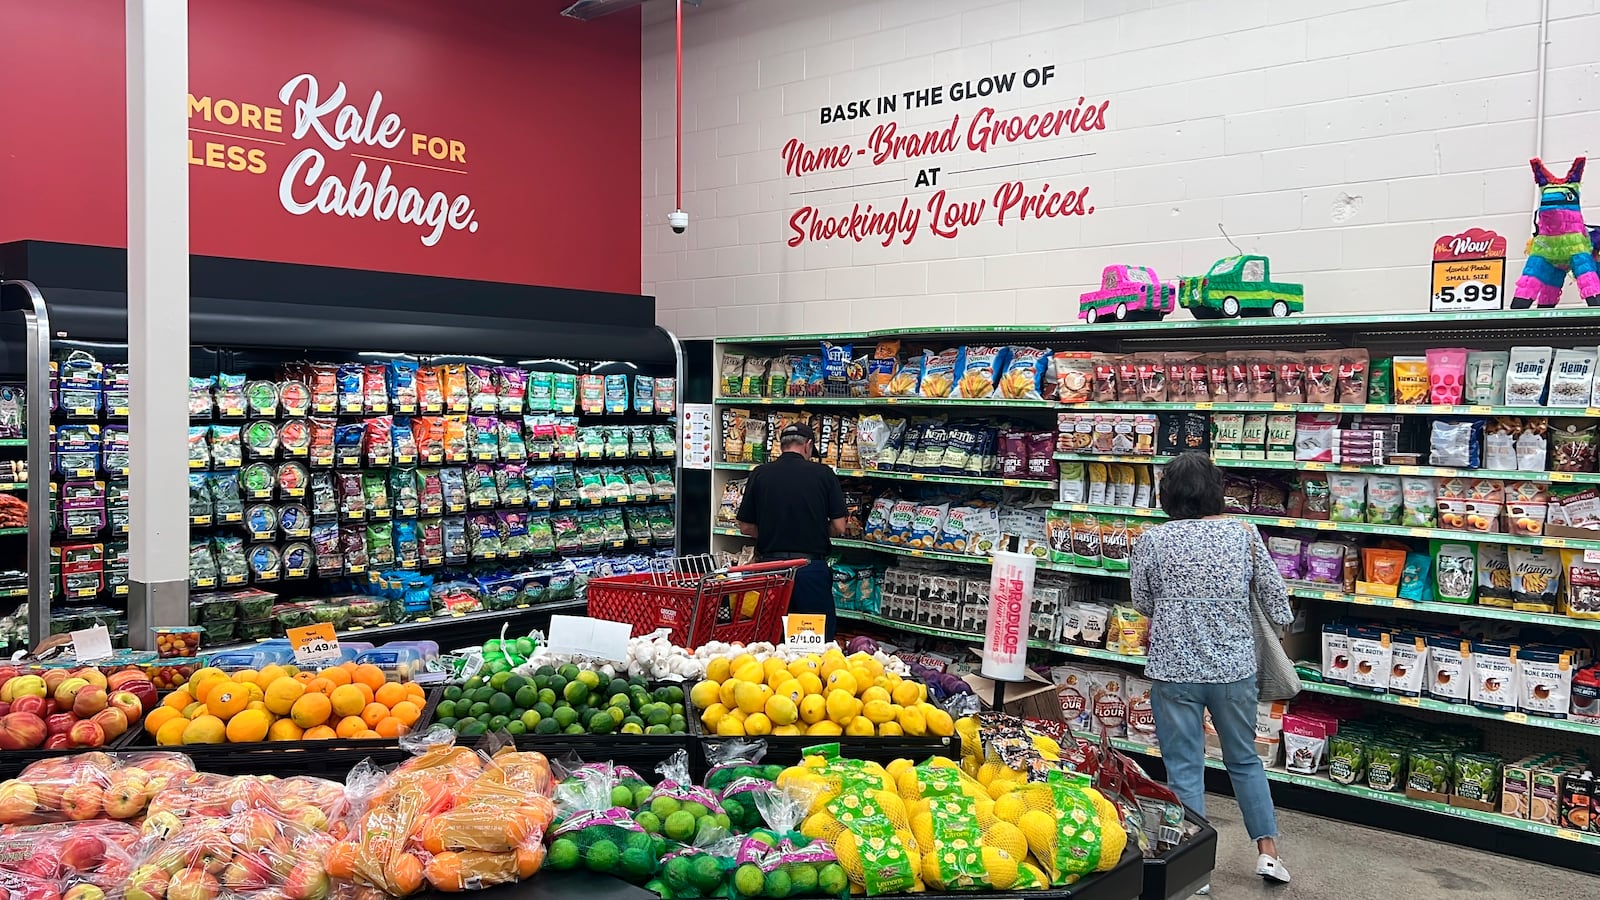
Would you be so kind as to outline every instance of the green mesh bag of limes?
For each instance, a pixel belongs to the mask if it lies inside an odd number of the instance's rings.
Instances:
[[[774,825],[764,819],[757,807],[756,797],[772,790],[774,781],[783,770],[783,766],[759,764],[765,753],[765,741],[728,740],[720,742],[706,742],[705,751],[711,767],[704,781],[705,788],[716,793],[723,812],[727,815],[734,830],[740,832]]]
[[[614,807],[576,813],[569,816],[553,830],[551,843],[546,856],[545,867],[558,871],[585,868],[600,873],[614,874],[641,885],[656,876],[666,846],[664,840],[647,832],[629,817],[626,808]]]

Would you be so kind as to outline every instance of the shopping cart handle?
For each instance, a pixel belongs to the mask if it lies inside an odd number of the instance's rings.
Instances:
[[[772,572],[787,569],[797,569],[806,565],[811,561],[805,558],[796,558],[784,560],[775,560],[730,567],[727,571],[731,573],[749,573]]]

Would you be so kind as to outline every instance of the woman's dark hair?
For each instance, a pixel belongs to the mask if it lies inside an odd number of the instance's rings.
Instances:
[[[1223,512],[1223,475],[1206,454],[1192,451],[1180,454],[1165,466],[1160,486],[1161,506],[1171,519],[1193,519],[1219,515]]]

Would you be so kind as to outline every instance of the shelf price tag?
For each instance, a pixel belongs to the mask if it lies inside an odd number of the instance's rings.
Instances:
[[[287,629],[286,635],[291,645],[296,665],[318,665],[338,661],[341,657],[340,644],[332,624],[324,622],[296,628]]]
[[[819,614],[791,614],[784,617],[785,624],[786,646],[797,649],[812,651],[820,650],[825,643],[826,623],[826,616]]]
[[[1400,705],[1417,708],[1421,708],[1421,703],[1420,698],[1414,697],[1403,696],[1395,698],[1395,702]]]
[[[1527,714],[1520,712],[1507,712],[1502,716],[1506,721],[1518,724],[1527,724],[1529,720]]]

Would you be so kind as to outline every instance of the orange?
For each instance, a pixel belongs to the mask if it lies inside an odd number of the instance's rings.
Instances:
[[[392,708],[392,715],[401,721],[404,726],[409,727],[417,722],[421,714],[421,709],[415,704],[410,701],[403,701]]]
[[[315,680],[317,676],[313,673],[309,671],[302,671],[296,673],[293,677],[297,680],[303,683],[308,684]]]
[[[382,735],[375,731],[370,729],[364,729],[352,736],[357,739],[381,739]]]
[[[406,727],[399,718],[392,716],[387,716],[377,723],[374,729],[382,738],[397,738],[405,732]]]
[[[413,682],[407,682],[403,685],[403,689],[408,696],[416,701],[419,706],[425,705],[426,701],[426,693],[420,684]]]
[[[324,725],[320,725],[305,730],[302,740],[330,740],[337,737],[335,730]]]
[[[352,674],[353,683],[365,684],[375,692],[380,688],[384,686],[387,680],[383,670],[372,664],[363,664],[358,666]]]
[[[365,707],[369,701],[361,692],[359,687],[354,685],[342,685],[334,689],[329,698],[335,715],[342,717],[358,716]]]
[[[181,711],[164,705],[153,710],[144,718],[143,727],[148,734],[154,735],[158,733],[162,725],[176,718],[181,718]]]
[[[322,670],[319,674],[319,677],[327,679],[337,685],[349,684],[352,680],[348,671],[339,666]]]
[[[410,853],[398,853],[391,857],[386,867],[386,873],[393,887],[407,896],[421,889],[424,875],[424,867],[420,860]]]
[[[208,715],[203,715],[189,722],[182,733],[182,744],[222,744],[226,738],[226,725],[221,719]]]
[[[290,719],[285,718],[275,721],[268,730],[267,739],[271,741],[297,741],[303,739],[304,731]]]
[[[205,703],[211,690],[218,686],[233,683],[225,675],[213,669],[209,675],[201,676],[198,672],[189,684],[190,691],[197,702]]]
[[[230,743],[249,743],[262,741],[267,738],[272,722],[272,715],[264,710],[244,710],[228,721],[226,735]]]
[[[361,692],[365,703],[371,703],[375,702],[375,692],[370,686],[360,683],[352,683],[351,687]]]
[[[187,719],[179,716],[168,720],[156,733],[156,741],[158,746],[177,746],[183,743],[182,737],[190,723]]]
[[[319,693],[325,696],[330,696],[335,688],[341,686],[324,677],[317,677],[306,683],[306,688],[308,692],[312,692]]]
[[[390,708],[380,703],[374,702],[366,705],[360,713],[360,717],[368,728],[376,729],[377,725],[390,715]]]
[[[291,708],[290,717],[297,726],[308,730],[324,725],[328,722],[332,712],[332,707],[328,698],[320,693],[307,692],[294,702]]]
[[[242,684],[223,684],[212,688],[205,702],[207,713],[225,722],[244,711],[250,701],[250,694]]]
[[[329,875],[339,879],[349,879],[353,877],[357,848],[354,843],[347,841],[342,841],[335,844],[326,852],[324,864]],[[410,854],[398,854],[406,857]]]
[[[192,693],[186,688],[180,688],[168,694],[162,701],[162,706],[181,711],[195,701]]]
[[[375,690],[375,701],[387,707],[392,707],[410,696],[404,686],[397,682],[386,682]]]
[[[234,682],[242,684],[256,684],[260,675],[257,671],[250,669],[242,669],[232,673],[230,677]]]
[[[267,685],[264,698],[267,709],[276,715],[287,715],[297,700],[306,693],[306,686],[292,677],[281,676]]]
[[[519,878],[524,879],[530,878],[540,870],[545,857],[545,849],[542,844],[535,842],[530,847],[518,847],[515,852],[515,857]]]
[[[289,669],[277,664],[269,664],[260,670],[255,680],[258,685],[264,689],[268,687],[271,683],[279,678],[290,676]]]
[[[366,730],[365,724],[359,716],[349,716],[341,719],[334,730],[340,738],[353,738],[358,736],[362,731]]]

